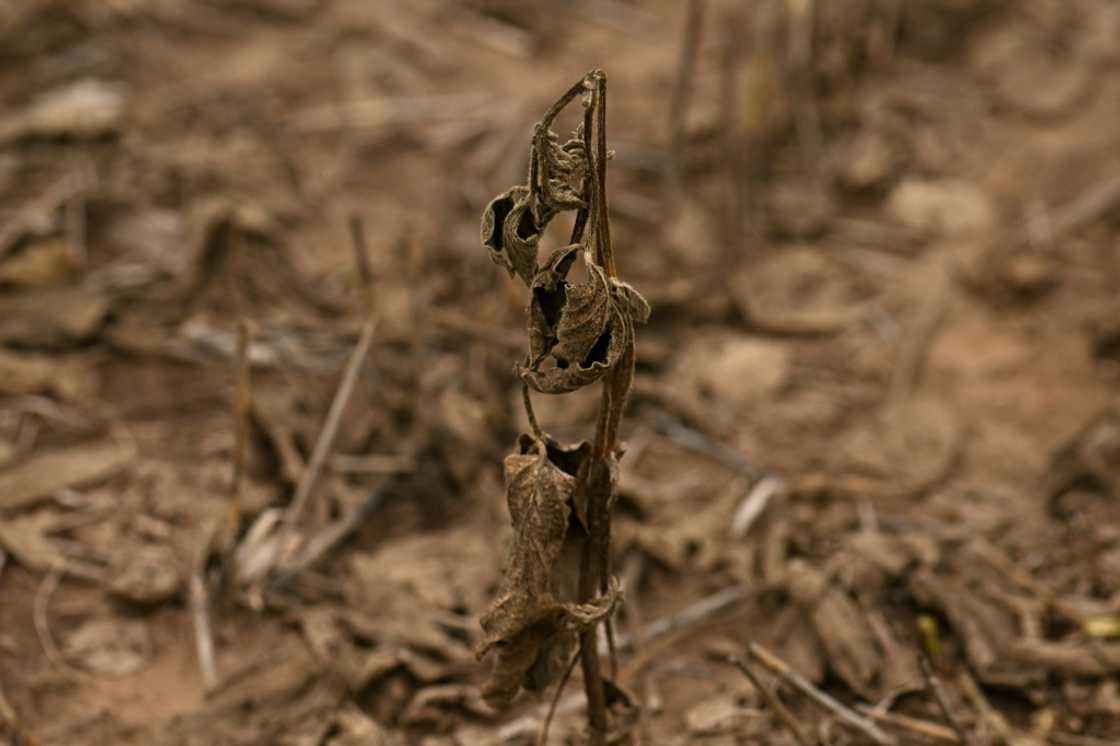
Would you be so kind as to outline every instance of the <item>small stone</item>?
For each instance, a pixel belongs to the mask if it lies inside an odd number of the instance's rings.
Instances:
[[[900,183],[889,196],[886,207],[888,214],[899,223],[914,230],[936,237],[959,238],[984,234],[994,227],[996,220],[995,208],[989,195],[977,185],[970,182],[952,179],[933,181],[909,179]]]
[[[147,605],[158,604],[176,597],[180,592],[183,580],[175,554],[166,546],[149,544],[134,552],[123,555],[114,568],[108,584],[108,591],[118,597],[136,603]]]
[[[900,163],[899,151],[880,133],[870,130],[859,133],[853,138],[842,151],[837,169],[837,175],[844,186],[854,190],[868,190],[881,186],[894,176]]]

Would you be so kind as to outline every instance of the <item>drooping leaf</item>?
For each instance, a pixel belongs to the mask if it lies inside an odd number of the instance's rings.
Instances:
[[[618,579],[612,579],[608,592],[587,603],[570,603],[558,604],[538,622],[497,645],[498,655],[491,676],[483,690],[483,697],[490,706],[499,709],[507,707],[522,688],[528,691],[542,691],[559,677],[573,652],[580,633],[597,625],[612,614],[623,597]]]
[[[518,451],[505,460],[508,507],[514,532],[505,573],[496,598],[481,623],[486,636],[480,656],[495,646],[499,653],[485,696],[495,706],[506,705],[521,688],[541,689],[554,679],[571,653],[571,624],[577,624],[584,612],[572,605],[568,588],[574,587],[574,566],[562,562],[580,474],[590,455],[590,446],[585,442],[570,447],[524,435],[519,440]]]
[[[532,282],[536,266],[537,245],[542,229],[539,225],[532,195],[527,187],[519,184],[494,198],[484,210],[480,227],[480,239],[489,250],[492,261],[506,269],[512,275],[517,274],[528,284]]]
[[[645,324],[648,320],[652,311],[647,300],[635,289],[627,283],[611,278],[612,291],[615,297],[626,311],[632,322]]]

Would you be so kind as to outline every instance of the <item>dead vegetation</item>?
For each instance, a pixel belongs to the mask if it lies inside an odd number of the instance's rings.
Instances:
[[[356,0],[118,1],[18,0],[0,6],[0,253],[0,744],[529,744],[551,716],[550,744],[599,738],[658,744],[921,744],[1100,746],[1120,740],[1120,409],[1118,80],[1120,11],[1108,0],[763,2],[425,0],[392,10]],[[572,79],[593,64],[611,72],[610,151],[606,143],[605,78]],[[481,239],[517,284],[493,272],[478,245]],[[634,347],[645,304],[622,276],[656,309]]]
[[[600,669],[597,629],[604,622],[611,647],[611,679],[618,675],[611,618],[621,594],[610,572],[610,526],[618,473],[619,431],[632,383],[635,364],[635,325],[648,321],[651,309],[639,293],[618,278],[611,240],[606,188],[606,74],[594,70],[552,105],[533,133],[527,184],[515,186],[495,198],[482,213],[481,238],[495,262],[523,280],[532,294],[528,308],[529,355],[517,371],[522,380],[525,414],[532,431],[520,436],[516,453],[506,458],[505,471],[508,505],[514,533],[498,596],[481,622],[487,636],[481,654],[497,647],[497,662],[483,695],[495,706],[508,707],[522,688],[537,691],[570,674],[577,635],[587,701],[589,744],[630,742],[635,705]],[[533,410],[530,390],[552,395],[571,393],[601,380],[602,393],[593,442],[561,444],[540,428]],[[570,242],[539,262],[537,245],[550,222],[565,209],[575,212]],[[552,130],[554,119],[577,97],[583,98],[584,118],[571,140],[562,143]],[[586,282],[568,281],[575,261],[583,260]]]

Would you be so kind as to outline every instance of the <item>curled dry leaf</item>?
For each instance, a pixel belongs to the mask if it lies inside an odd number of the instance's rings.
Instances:
[[[527,284],[531,284],[536,269],[537,247],[541,233],[534,207],[535,200],[526,186],[515,186],[494,198],[485,208],[481,222],[481,241],[489,250],[492,261],[506,269],[510,274],[520,276]]]
[[[544,161],[537,169],[546,175],[541,188],[542,197],[539,215],[543,222],[560,210],[586,208],[586,203],[580,193],[588,163],[586,149],[582,140],[582,126],[568,142],[561,144],[556,133],[549,131],[546,136],[543,152],[539,157]]]
[[[612,294],[622,306],[629,316],[630,320],[637,323],[647,323],[651,314],[651,308],[647,300],[634,288],[629,284],[611,277]]]
[[[538,392],[552,394],[566,393],[583,387],[599,379],[612,368],[632,342],[633,322],[645,322],[649,316],[649,304],[631,286],[608,277],[603,269],[593,262],[586,261],[589,278],[586,283],[572,284],[565,279],[583,246],[573,244],[555,251],[537,273],[532,282],[533,295],[529,312],[530,366],[519,369],[521,378]]]
[[[481,621],[486,637],[480,656],[495,646],[499,653],[485,696],[492,706],[500,707],[508,704],[522,687],[535,690],[547,686],[567,661],[576,629],[593,624],[610,611],[615,599],[613,594],[586,605],[570,603],[575,576],[562,560],[573,514],[582,520],[574,499],[579,483],[579,475],[591,454],[588,443],[566,446],[524,435],[519,440],[518,452],[505,458],[508,507],[514,530],[507,566],[497,598]]]

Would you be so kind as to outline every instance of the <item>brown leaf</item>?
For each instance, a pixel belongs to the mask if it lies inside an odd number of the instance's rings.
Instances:
[[[541,393],[556,394],[573,391],[599,379],[616,363],[632,340],[633,319],[648,319],[648,305],[631,286],[609,280],[602,268],[591,262],[587,263],[589,282],[572,285],[565,279],[581,246],[573,245],[556,251],[534,278],[529,327],[531,364],[518,372],[526,383]]]
[[[529,308],[529,324],[528,328],[531,360],[538,360],[544,357],[556,343],[556,335],[561,315],[567,303],[567,291],[569,286],[565,279],[582,247],[578,244],[571,244],[554,251],[538,270],[531,285],[532,297]]]
[[[568,661],[575,629],[594,623],[608,613],[615,599],[610,596],[589,604],[577,605],[565,602],[572,594],[569,564],[562,562],[572,514],[577,511],[572,500],[579,484],[578,476],[591,451],[587,443],[567,447],[523,435],[519,440],[518,452],[507,457],[505,464],[508,506],[514,533],[506,570],[496,599],[481,622],[486,638],[479,656],[496,646],[499,654],[484,696],[491,705],[499,708],[509,703],[522,687],[537,690],[551,682]]]
[[[99,291],[76,287],[54,287],[30,289],[0,295],[0,343],[12,343],[39,347],[71,344],[90,339],[100,330],[111,308],[111,299]]]
[[[519,440],[518,453],[508,456],[505,461],[507,501],[514,533],[509,559],[498,596],[481,622],[487,637],[487,648],[501,639],[509,639],[544,616],[556,606],[555,581],[552,571],[560,556],[571,516],[571,499],[578,485],[576,474],[565,470],[551,460],[545,443],[523,435]]]
[[[106,479],[132,462],[133,456],[129,449],[110,443],[91,443],[37,455],[22,463],[0,473],[0,510],[11,510],[23,508],[42,498],[48,497],[66,487],[84,486]]]
[[[497,641],[498,655],[492,674],[483,691],[484,700],[492,707],[499,709],[508,706],[521,688],[531,691],[541,691],[558,678],[570,659],[579,632],[596,625],[609,616],[622,598],[618,580],[614,580],[607,594],[585,604],[552,604],[539,620],[508,639]]]
[[[614,296],[622,305],[632,322],[641,323],[647,323],[651,314],[651,307],[647,300],[632,286],[615,278],[611,278],[612,292]]]
[[[604,334],[609,334],[609,326],[612,320],[612,300],[606,276],[602,269],[594,265],[588,265],[589,282],[569,286],[566,293],[566,301],[556,328],[557,343],[551,352],[561,368],[574,363],[586,366],[602,362],[606,352],[601,347]]]
[[[544,223],[559,210],[585,208],[586,203],[581,193],[581,189],[588,162],[581,131],[577,131],[574,138],[561,145],[557,134],[549,130],[541,156],[544,162],[541,169],[549,176],[541,186],[542,205],[538,214]]]
[[[858,607],[843,589],[833,585],[827,576],[799,559],[789,565],[789,590],[809,619],[827,655],[829,664],[839,677],[855,691],[865,694],[870,691],[881,666],[881,657],[874,641],[869,632]]]
[[[491,258],[497,264],[507,269],[511,276],[518,275],[528,284],[532,283],[536,268],[537,246],[541,233],[534,207],[535,201],[526,186],[515,186],[494,198],[484,210],[481,222],[481,242],[489,249]]]

